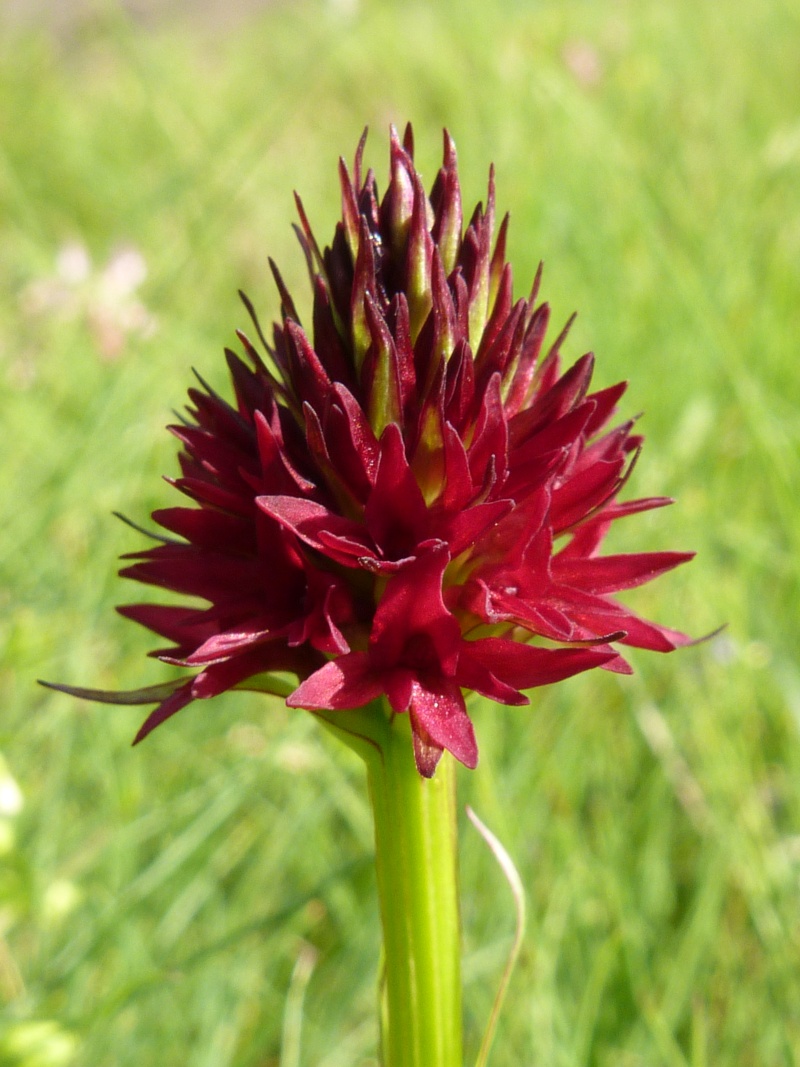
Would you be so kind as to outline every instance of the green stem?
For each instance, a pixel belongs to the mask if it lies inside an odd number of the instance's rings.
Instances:
[[[321,717],[365,758],[375,826],[377,880],[384,941],[384,961],[382,1013],[382,1067],[463,1067],[462,1039],[460,952],[454,760],[445,752],[432,779],[423,779],[416,770],[408,715],[393,716],[378,702],[363,710],[347,713],[323,713]]]

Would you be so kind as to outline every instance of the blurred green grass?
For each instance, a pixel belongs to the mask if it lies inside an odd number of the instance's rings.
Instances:
[[[340,5],[305,2],[269,6],[227,34],[185,18],[144,29],[108,4],[55,38],[42,29],[0,37],[0,375],[2,379],[0,752],[0,1056],[2,1067],[119,1066],[161,1063],[208,1067],[348,1067],[375,1062],[374,988],[379,934],[370,859],[371,831],[360,769],[303,715],[238,694],[193,707],[133,753],[136,711],[92,707],[35,689],[35,676],[120,688],[160,680],[147,637],[112,612],[130,593],[116,577],[116,557],[142,540],[109,516],[116,509],[139,521],[172,497],[158,475],[175,472],[174,444],[162,429],[190,383],[190,367],[225,389],[222,349],[245,319],[235,289],[246,289],[266,320],[278,311],[266,262],[273,255],[294,291],[304,292],[304,265],[290,229],[296,187],[322,239],[338,212],[335,164],[369,124],[368,158],[384,180],[387,123],[414,120],[419,164],[430,181],[438,162],[442,125],[456,137],[466,202],[483,198],[489,160],[496,162],[499,206],[513,212],[510,248],[518,289],[526,289],[540,258],[557,320],[580,310],[568,352],[596,351],[600,385],[630,377],[626,413],[643,412],[647,443],[631,491],[677,495],[676,507],[630,523],[616,543],[698,549],[697,561],[636,597],[641,610],[697,634],[729,624],[716,641],[669,657],[637,656],[635,679],[593,675],[536,694],[531,709],[476,709],[482,766],[459,780],[463,795],[509,847],[529,892],[530,925],[491,1063],[573,1067],[757,1067],[800,1063],[800,673],[797,660],[800,439],[800,191],[800,10],[794,0],[590,4],[578,0]],[[468,1048],[476,1049],[511,937],[512,910],[504,884],[477,836],[464,825],[462,858]],[[145,283],[121,297],[109,281],[125,245],[147,265]]]

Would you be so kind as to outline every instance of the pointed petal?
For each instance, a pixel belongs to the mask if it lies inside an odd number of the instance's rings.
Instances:
[[[185,684],[170,695],[150,714],[142,725],[134,738],[133,745],[140,743],[143,739],[157,727],[193,701],[194,697],[192,693],[192,682]]]
[[[477,692],[494,701],[508,705],[517,706],[529,704],[529,698],[525,696],[517,689],[500,680],[487,665],[470,655],[471,642],[465,642],[459,660],[456,679],[463,688]]]
[[[549,321],[550,309],[548,304],[542,303],[531,315],[527,324],[519,359],[508,390],[506,409],[510,416],[515,416],[523,407],[531,389],[537,368],[537,363]],[[533,287],[537,288],[541,275],[541,264]],[[533,295],[531,302],[536,299]]]
[[[445,422],[443,439],[445,483],[443,505],[449,512],[458,511],[466,506],[473,498],[475,491],[470,473],[467,452],[461,439],[451,422]]]
[[[192,699],[210,699],[238,686],[254,676],[276,670],[292,672],[306,672],[314,662],[314,657],[308,655],[307,650],[288,649],[284,643],[277,640],[269,644],[248,648],[226,660],[208,665],[194,678],[191,688]]]
[[[121,615],[182,647],[189,646],[193,648],[216,632],[216,627],[200,610],[172,605],[145,604],[139,604],[118,606],[116,610]]]
[[[187,666],[207,665],[217,661],[226,659],[251,647],[269,640],[275,636],[274,628],[258,626],[259,620],[253,619],[240,629],[228,631],[214,635],[201,644],[184,660]]]
[[[375,480],[364,513],[367,530],[386,558],[391,559],[412,555],[417,545],[427,537],[428,513],[424,499],[408,462],[400,428],[391,422],[385,429],[380,442],[380,455]]]
[[[417,679],[414,683],[409,710],[413,731],[426,745],[446,749],[468,768],[474,769],[478,761],[478,751],[472,724],[467,714],[460,688],[453,683]],[[426,777],[425,770],[419,771]]]
[[[311,710],[347,710],[361,707],[383,693],[383,686],[379,676],[375,673],[367,653],[353,652],[329,662],[308,677],[286,700],[286,706]]]
[[[471,657],[491,670],[494,675],[515,689],[523,690],[559,681],[586,670],[603,665],[614,657],[615,652],[600,652],[588,648],[552,649],[533,646],[502,638],[484,638],[467,643],[466,650]]]
[[[415,680],[415,675],[413,671],[407,668],[398,667],[394,669],[382,670],[381,675],[388,701],[393,711],[399,714],[407,711],[411,702]]]
[[[683,633],[645,620],[612,599],[566,586],[554,586],[550,594],[552,601],[560,607],[579,625],[585,628],[587,635],[592,633],[600,637],[616,630],[625,630],[625,637],[620,639],[620,643],[659,652],[668,652],[693,643],[693,639]]]
[[[620,458],[613,461],[599,461],[563,482],[554,492],[552,503],[552,520],[553,528],[556,533],[569,529],[611,498],[621,489],[625,460]]]
[[[454,269],[460,248],[463,215],[455,146],[449,134],[445,129],[444,134],[444,160],[433,186],[430,199],[434,214],[434,222],[432,236],[436,246],[440,251],[445,271],[448,275]]]
[[[336,464],[340,477],[354,498],[361,500],[365,499],[376,473],[380,451],[378,442],[360,404],[342,384],[336,383],[331,390],[334,400],[326,414],[323,424],[324,433],[330,454],[336,457]]]
[[[411,338],[415,341],[431,309],[431,274],[434,245],[428,228],[427,211],[428,201],[417,172],[412,172],[414,195],[412,214],[408,231],[406,267],[407,281],[406,291],[410,316]]]
[[[694,558],[694,552],[653,552],[645,553],[615,555],[578,559],[564,558],[558,554],[552,561],[553,580],[565,585],[575,586],[593,593],[602,594],[639,586]]]
[[[388,423],[402,423],[403,409],[397,350],[388,323],[380,311],[375,300],[368,294],[365,303],[367,325],[371,336],[371,342],[367,351],[362,372],[362,380],[367,397],[367,406],[369,421],[375,436],[380,437]]]
[[[430,741],[423,734],[412,728],[412,736],[416,766],[419,773],[422,777],[428,779],[432,778],[444,750],[442,747]]]
[[[322,505],[312,501],[290,496],[263,496],[255,499],[260,509],[275,519],[316,550],[329,555],[335,551],[338,559],[342,554],[347,558],[360,555],[374,556],[375,552],[362,525],[335,513]]]
[[[483,481],[491,460],[494,459],[495,467],[500,478],[504,478],[508,463],[508,428],[502,402],[500,374],[496,373],[490,379],[484,392],[473,441],[468,450],[470,469],[473,482],[479,484]]]
[[[514,507],[514,501],[509,499],[500,499],[479,504],[459,512],[454,518],[449,520],[446,528],[447,536],[442,536],[442,540],[447,540],[451,554],[454,558],[475,543],[500,521]],[[438,532],[435,523],[433,532]]]
[[[307,402],[318,412],[323,410],[332,386],[329,370],[323,366],[315,350],[303,329],[294,320],[287,320],[284,333],[292,383],[295,393],[301,401]]]
[[[628,383],[624,381],[605,389],[589,394],[588,399],[593,401],[595,405],[592,417],[587,427],[587,436],[591,437],[602,428],[613,414],[619,401],[626,391]]]
[[[409,639],[424,637],[428,642],[442,672],[446,674],[454,671],[461,639],[460,624],[446,608],[442,595],[442,580],[450,555],[446,545],[438,542],[409,562],[400,572],[390,577],[374,618],[370,642],[370,651],[377,665],[393,666],[401,661]]]

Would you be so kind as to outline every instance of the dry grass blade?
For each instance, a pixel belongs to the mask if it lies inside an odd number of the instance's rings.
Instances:
[[[476,1062],[476,1067],[485,1067],[488,1059],[501,1009],[522,944],[526,922],[525,893],[518,871],[507,851],[499,840],[485,825],[475,813],[471,807],[467,806],[466,811],[468,817],[490,849],[509,885],[514,899],[516,922],[514,937],[511,948],[498,988]]]

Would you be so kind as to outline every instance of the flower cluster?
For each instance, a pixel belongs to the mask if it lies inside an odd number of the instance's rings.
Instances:
[[[119,610],[171,643],[157,658],[196,671],[190,677],[127,694],[69,691],[119,702],[160,702],[139,731],[137,740],[191,702],[235,687],[269,689],[272,672],[291,672],[299,682],[286,703],[311,710],[356,708],[384,695],[393,714],[409,713],[419,772],[431,777],[444,748],[470,768],[479,755],[462,691],[469,689],[505,704],[528,704],[524,691],[596,667],[629,672],[616,644],[669,652],[688,638],[637,616],[610,595],[641,584],[691,558],[691,553],[597,554],[613,521],[669,503],[665,498],[618,501],[642,442],[630,422],[607,429],[626,384],[589,392],[594,358],[588,353],[562,374],[559,354],[568,326],[549,348],[543,348],[550,309],[537,301],[541,270],[528,299],[513,298],[511,267],[505,262],[507,215],[495,233],[495,190],[491,172],[486,206],[478,205],[465,227],[453,142],[445,132],[443,163],[428,196],[414,165],[410,126],[401,140],[392,130],[389,186],[381,199],[372,170],[362,175],[363,137],[351,173],[341,161],[342,216],[330,246],[321,251],[298,198],[299,235],[313,285],[312,326],[305,329],[278,270],[271,264],[281,301],[281,317],[267,340],[248,304],[263,352],[243,333],[238,333],[246,359],[227,351],[236,402],[230,404],[206,385],[191,390],[187,420],[170,428],[181,443],[181,475],[173,483],[194,505],[157,511],[152,517],[168,533],[121,572],[131,579],[204,601],[206,606],[136,604]]]

